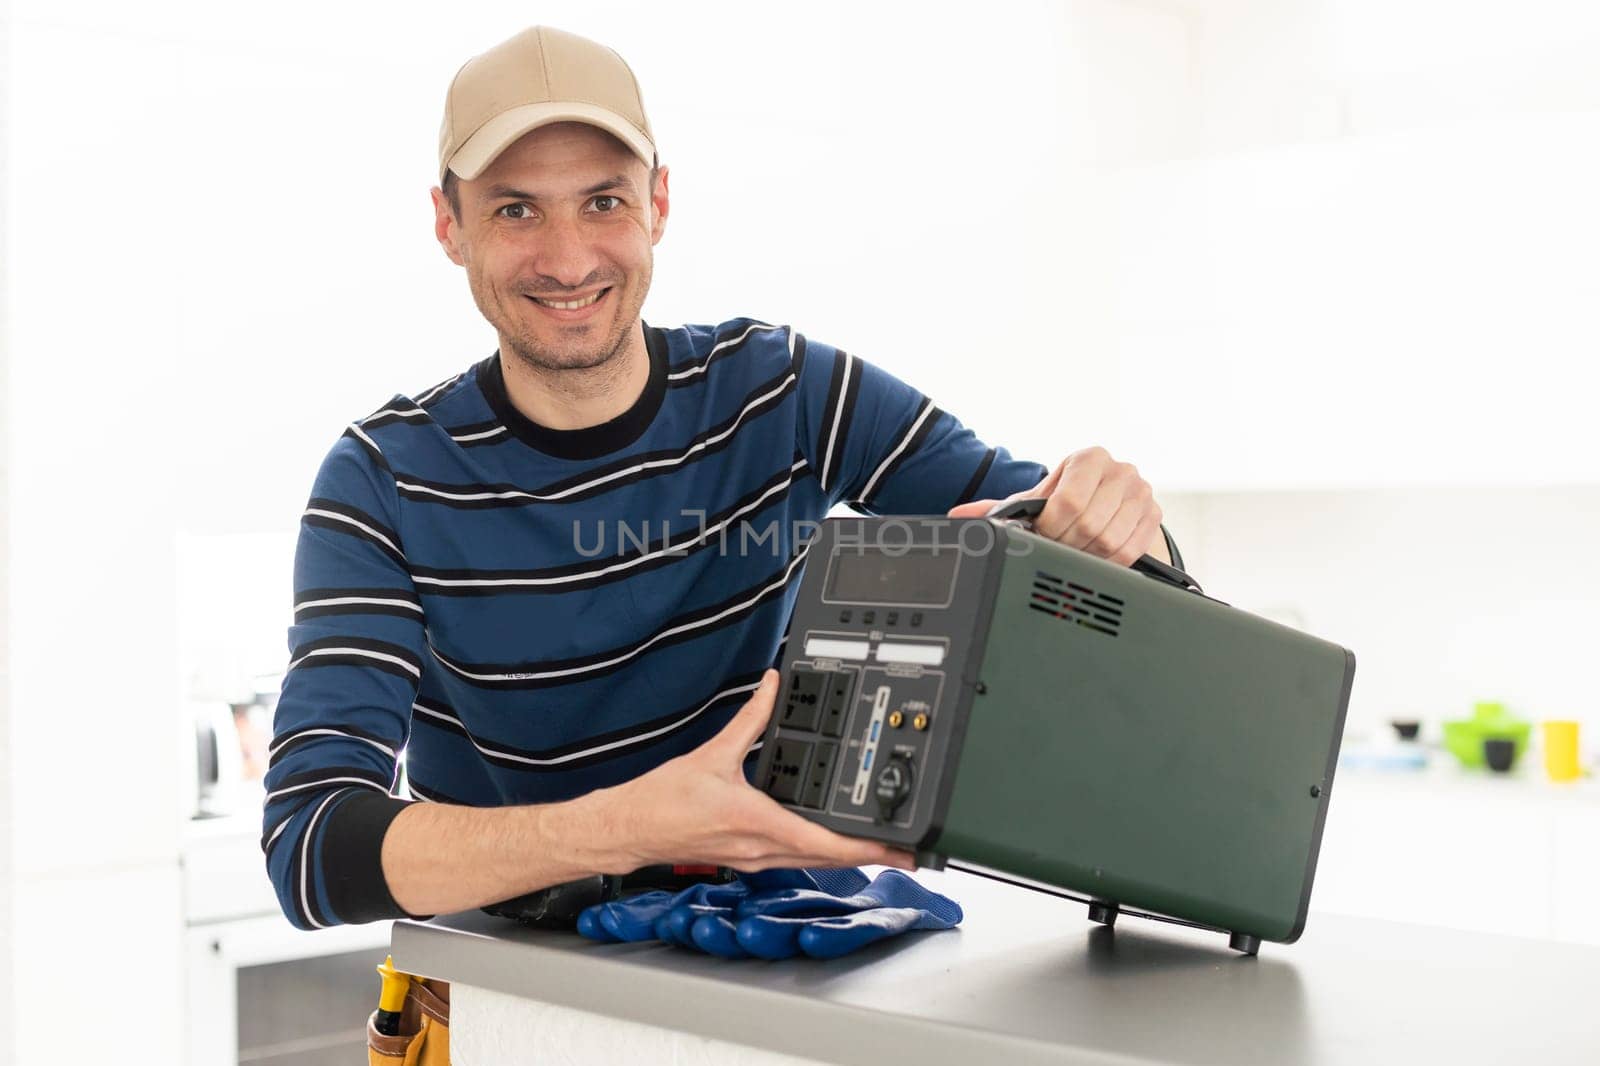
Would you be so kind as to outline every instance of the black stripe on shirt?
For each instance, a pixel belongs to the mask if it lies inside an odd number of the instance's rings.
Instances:
[[[387,473],[394,473],[383,453],[369,437],[364,429],[356,425],[350,425],[340,436],[353,440],[364,450],[378,467]]]
[[[757,322],[746,322],[738,328],[716,336],[706,356],[669,369],[667,381],[668,389],[693,384],[704,379],[709,366],[741,351],[757,334],[779,330],[785,327]]]
[[[422,594],[458,597],[479,597],[506,594],[557,594],[592,589],[672,564],[732,537],[728,529],[715,529],[745,508],[754,508],[745,517],[745,521],[784,501],[792,490],[794,482],[812,472],[797,454],[794,467],[786,467],[726,508],[667,536],[631,550],[552,567],[533,569],[455,569],[412,566],[412,576]],[[497,582],[493,584],[467,584],[463,582]],[[754,504],[766,497],[758,508]]]
[[[410,649],[400,645],[364,637],[339,635],[307,641],[291,651],[291,666],[297,668],[332,666],[354,666],[378,669],[415,683],[421,676],[422,663]],[[399,659],[413,669],[409,670],[389,658]]]
[[[483,804],[471,803],[454,797],[428,786],[424,787],[408,776],[407,784],[414,796],[430,802],[462,806],[483,806]]]
[[[906,461],[917,453],[944,413],[925,398],[916,410],[908,426],[897,435],[888,453],[895,456],[880,473],[875,469],[869,473],[869,484],[864,491],[860,502],[872,506],[868,494],[876,495],[903,465]],[[911,425],[918,428],[908,441],[904,434],[909,431]]]
[[[432,419],[427,411],[408,398],[398,395],[386,405],[359,421],[358,425],[364,430],[372,430],[399,423],[422,424],[432,424]]]
[[[320,765],[311,769],[288,775],[273,782],[267,790],[267,803],[292,802],[298,795],[317,795],[320,789],[362,787],[362,781],[385,793],[391,788],[393,771],[384,772],[369,766],[339,765]]]
[[[405,566],[402,543],[397,533],[380,521],[360,509],[340,501],[317,497],[308,500],[307,511],[301,518],[304,523],[353,536],[372,544],[400,565]],[[317,515],[314,511],[327,513]]]
[[[418,394],[414,402],[425,409],[435,404],[458,382],[465,376],[465,372],[460,372],[440,382]]]
[[[739,591],[717,603],[673,617],[646,638],[618,648],[568,659],[509,663],[475,663],[451,658],[430,643],[430,651],[441,664],[468,684],[481,688],[507,690],[537,689],[590,680],[628,668],[634,658],[649,651],[700,638],[737,625],[767,602],[783,595],[785,588],[802,574],[803,553],[759,582]]]
[[[410,588],[317,588],[301,591],[296,600],[293,617],[297,623],[318,617],[349,614],[381,614],[420,620],[423,616],[419,598],[414,590]]]
[[[673,474],[728,447],[738,436],[734,429],[781,405],[795,389],[792,371],[786,366],[782,373],[755,387],[740,401],[738,410],[721,422],[698,433],[682,447],[635,454],[532,490],[506,483],[462,484],[439,482],[409,474],[396,474],[398,493],[409,500],[464,509],[495,509],[580,502],[653,477]],[[481,499],[450,498],[463,496],[489,496]],[[657,464],[641,470],[643,464]]]
[[[269,747],[269,770],[292,752],[312,743],[325,742],[337,744],[345,740],[353,740],[365,747],[371,747],[379,755],[392,761],[396,758],[397,745],[391,740],[347,724],[343,724],[336,728],[329,726],[312,726],[276,737]],[[385,750],[379,751],[378,745]]]
[[[718,709],[732,700],[742,703],[760,682],[761,672],[756,672],[727,679],[713,691],[685,706],[650,720],[546,749],[527,749],[487,741],[472,735],[451,708],[436,701],[417,699],[416,705],[428,713],[414,714],[413,721],[460,736],[472,744],[487,761],[499,767],[530,773],[550,773],[584,769],[618,758],[631,755],[640,749],[677,735],[697,722],[716,716]]]
[[[992,466],[996,455],[996,447],[990,447],[987,451],[970,480],[962,490],[953,505],[970,502],[977,498],[978,493],[984,480]]]
[[[467,424],[455,427],[447,427],[447,432],[458,447],[469,448],[496,445],[514,439],[508,428],[496,418],[486,421]]]
[[[840,483],[840,470],[847,452],[848,437],[858,393],[861,374],[861,363],[842,350],[836,350],[825,407],[822,416],[818,445],[821,455],[819,463],[819,480],[825,490],[830,491]]]

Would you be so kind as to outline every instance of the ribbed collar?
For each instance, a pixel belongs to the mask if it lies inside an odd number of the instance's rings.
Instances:
[[[576,460],[594,459],[627,447],[643,434],[658,412],[666,392],[668,359],[666,333],[642,323],[650,366],[650,373],[643,392],[629,408],[612,419],[594,426],[568,430],[552,429],[530,420],[514,407],[507,394],[498,350],[476,366],[476,381],[487,403],[511,434],[531,447],[555,457]]]

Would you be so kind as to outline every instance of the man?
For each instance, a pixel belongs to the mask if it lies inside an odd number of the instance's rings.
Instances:
[[[398,397],[348,429],[324,461],[302,522],[290,660],[277,713],[262,843],[285,914],[301,928],[468,909],[582,877],[677,861],[738,868],[914,865],[906,852],[834,834],[786,811],[746,783],[744,767],[772,712],[781,642],[804,564],[803,530],[841,501],[868,513],[980,515],[999,497],[1048,496],[1039,531],[1125,565],[1144,553],[1172,559],[1149,484],[1098,447],[1076,452],[1050,470],[987,446],[913,389],[847,353],[755,319],[660,330],[639,318],[670,209],[668,167],[660,165],[633,73],[613,51],[561,31],[535,27],[466,63],[450,86],[441,138],[434,233],[500,338],[497,353],[414,398]],[[402,749],[412,800],[391,796]]]

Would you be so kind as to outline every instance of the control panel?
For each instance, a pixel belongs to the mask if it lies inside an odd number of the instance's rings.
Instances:
[[[967,552],[953,538],[941,544],[933,526],[900,524],[917,532],[911,543],[890,545],[880,535],[885,519],[834,519],[824,524],[807,565],[791,624],[779,695],[757,771],[757,785],[776,800],[835,830],[914,848],[932,837],[941,797],[948,797],[949,774],[971,699],[971,647],[979,625],[985,576],[995,569],[984,553]]]

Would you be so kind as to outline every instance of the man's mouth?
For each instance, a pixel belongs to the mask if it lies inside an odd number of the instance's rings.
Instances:
[[[559,300],[533,296],[529,298],[544,307],[559,310],[578,310],[591,305],[600,299],[609,291],[609,286],[584,297],[565,300]]]

